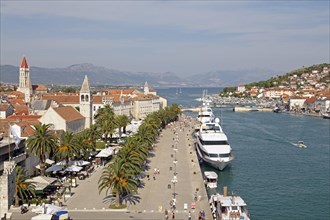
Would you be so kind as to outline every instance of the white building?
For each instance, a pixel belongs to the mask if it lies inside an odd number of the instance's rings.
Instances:
[[[51,130],[57,130],[70,131],[74,133],[78,133],[82,132],[85,128],[85,117],[79,113],[76,109],[70,106],[63,106],[61,107],[49,108],[47,111],[39,120],[42,124],[52,124]]]

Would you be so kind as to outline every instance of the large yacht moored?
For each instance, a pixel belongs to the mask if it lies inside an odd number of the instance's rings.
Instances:
[[[199,130],[196,134],[196,145],[195,143],[196,150],[200,159],[215,168],[221,170],[223,170],[234,158],[231,151],[232,151],[231,147],[228,142],[227,136],[223,131],[219,123],[218,117],[215,122],[205,123],[202,124]]]

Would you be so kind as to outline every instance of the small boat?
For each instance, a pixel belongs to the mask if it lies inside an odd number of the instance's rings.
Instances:
[[[278,113],[282,110],[277,106],[273,108],[273,112],[276,113]]]
[[[304,143],[303,141],[298,141],[298,143],[294,144],[296,146],[300,148],[307,148],[307,147]]]
[[[327,113],[322,113],[323,118],[328,119],[330,119],[330,113],[326,112]]]
[[[207,187],[208,188],[217,188],[217,184],[218,176],[214,171],[205,171],[203,176],[204,178],[204,183]]]
[[[249,212],[246,208],[247,205],[243,199],[239,196],[227,196],[226,194],[222,195],[221,196],[219,193],[211,195],[209,202],[213,218],[215,220],[239,219],[250,220],[250,216]]]

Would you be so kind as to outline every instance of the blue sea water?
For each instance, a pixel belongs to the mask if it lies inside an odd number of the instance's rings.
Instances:
[[[230,109],[213,108],[214,113],[219,119],[232,147],[235,158],[231,165],[223,171],[218,171],[205,164],[201,165],[202,170],[212,170],[217,172],[219,176],[218,191],[222,191],[222,186],[227,186],[229,192],[242,197],[247,203],[252,219],[330,219],[330,145],[330,120],[321,118],[280,113],[264,112],[234,112]],[[176,103],[185,106],[197,106],[201,103],[194,99],[201,98],[204,88],[182,88],[182,93],[176,96],[176,89],[157,89],[158,94],[168,98],[169,105]],[[308,149],[302,149],[292,145],[299,140],[303,140]],[[219,93],[222,88],[208,88],[208,94]],[[197,113],[188,113],[195,117]]]

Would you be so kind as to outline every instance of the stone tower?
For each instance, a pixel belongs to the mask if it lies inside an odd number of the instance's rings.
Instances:
[[[92,93],[91,93],[87,75],[86,74],[80,91],[80,112],[85,118],[85,128],[90,128],[90,127],[92,124],[92,106],[93,102],[92,97]]]
[[[31,97],[32,93],[32,86],[30,78],[30,74],[29,67],[26,60],[25,56],[24,55],[20,66],[19,79],[19,86],[17,90],[25,94],[25,102],[30,102]]]
[[[146,81],[144,85],[144,93],[145,95],[149,94],[149,87],[147,81]]]

